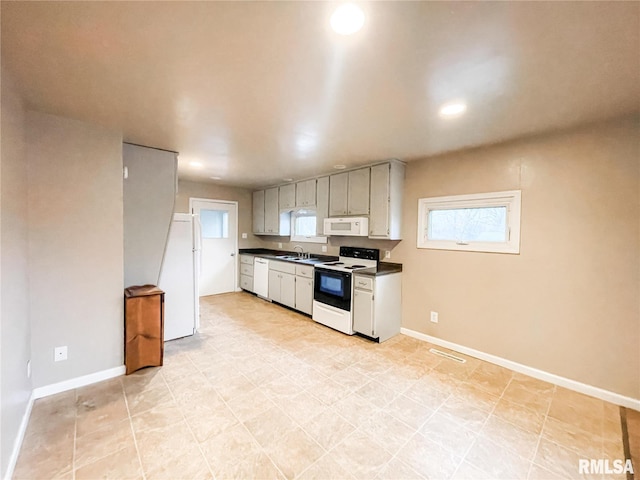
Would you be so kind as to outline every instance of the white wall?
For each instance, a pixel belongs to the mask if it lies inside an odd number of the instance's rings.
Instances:
[[[1,112],[0,189],[0,252],[0,282],[1,392],[0,478],[4,478],[8,468],[9,460],[18,436],[20,424],[26,410],[31,392],[31,381],[27,376],[26,364],[30,357],[31,330],[29,322],[28,269],[27,182],[27,170],[24,147],[25,123],[25,110],[11,80],[3,69],[2,73]]]
[[[28,200],[29,216],[29,261],[33,375],[33,387],[39,387],[123,365],[123,219],[122,140],[121,135],[96,126],[66,118],[34,112],[27,112],[27,151],[29,178]],[[54,362],[54,346],[68,346],[68,361]]]
[[[136,145],[124,144],[122,148],[123,154],[123,164],[128,168],[128,177],[124,182],[124,287],[149,284],[158,285],[159,277],[174,209],[177,178],[177,162],[175,153]]]

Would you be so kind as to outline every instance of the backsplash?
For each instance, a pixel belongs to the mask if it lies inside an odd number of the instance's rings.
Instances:
[[[291,242],[289,237],[267,236],[257,237],[261,248],[265,248],[277,250],[293,251],[295,245],[300,245],[304,250],[312,253],[338,256],[340,246],[350,246],[372,248],[380,249],[380,259],[383,260],[386,249],[392,252],[389,261],[393,261],[393,250],[402,240],[390,241],[392,240],[375,240],[364,237],[330,237],[327,244],[296,242]],[[327,252],[322,251],[323,245],[327,245]],[[280,242],[283,247],[278,247]]]

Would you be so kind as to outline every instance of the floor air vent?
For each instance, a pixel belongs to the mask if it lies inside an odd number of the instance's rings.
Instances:
[[[466,359],[461,358],[449,353],[445,352],[432,348],[428,350],[433,354],[437,355],[453,360],[460,363],[466,363]]]

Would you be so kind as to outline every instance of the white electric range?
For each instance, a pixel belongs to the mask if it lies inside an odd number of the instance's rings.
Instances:
[[[349,335],[353,334],[352,300],[353,292],[353,272],[377,266],[379,259],[379,250],[356,247],[340,247],[339,261],[316,265],[314,271],[314,287],[313,320]]]

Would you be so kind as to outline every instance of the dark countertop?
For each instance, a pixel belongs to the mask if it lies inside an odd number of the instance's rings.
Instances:
[[[375,276],[379,276],[398,273],[402,273],[402,264],[397,263],[383,262],[379,262],[377,268],[374,267],[366,269],[358,270],[353,273],[359,275]]]
[[[239,254],[245,254],[257,256],[277,261],[308,265],[318,265],[326,262],[337,261],[339,257],[333,256],[312,254],[312,259],[294,260],[290,260],[277,257],[284,255],[297,256],[297,252],[283,251],[261,248],[248,248],[246,249],[239,249]],[[379,262],[377,268],[374,267],[366,269],[358,270],[354,273],[371,276],[380,276],[402,272],[402,264],[386,262]]]
[[[278,258],[278,256],[289,255],[297,258],[298,252],[283,251],[261,248],[248,248],[246,249],[239,249],[239,254],[245,254],[257,256],[273,260],[306,265],[314,265],[338,260],[338,257],[334,256],[315,254],[310,254],[312,255],[310,259],[294,260],[292,259]]]

